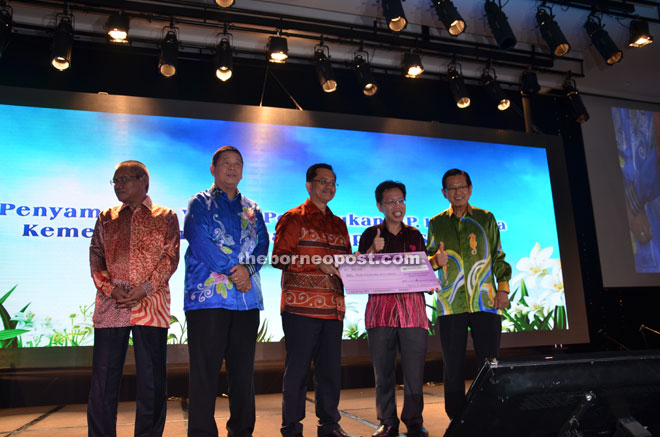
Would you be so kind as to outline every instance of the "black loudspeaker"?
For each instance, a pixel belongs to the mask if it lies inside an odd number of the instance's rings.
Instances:
[[[522,436],[526,437],[555,436],[568,437],[587,436],[660,436],[660,351],[586,354],[495,360],[485,363],[468,391],[465,408],[461,416],[450,423],[445,436],[449,437],[498,436]]]

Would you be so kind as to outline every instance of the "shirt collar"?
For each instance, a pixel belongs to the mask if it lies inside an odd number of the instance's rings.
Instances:
[[[325,216],[329,214],[329,215],[333,215],[331,209],[326,205],[325,215],[308,197],[305,202],[304,204],[305,212],[311,214],[320,214]]]
[[[148,209],[150,211],[152,210],[153,206],[153,204],[149,196],[147,195],[141,203],[140,205],[142,205]],[[123,203],[120,209],[120,211],[128,207],[130,207],[130,205],[126,203]]]
[[[466,213],[471,216],[473,215],[473,212],[471,206],[468,204]],[[450,204],[450,207],[448,209],[449,215],[450,217],[454,215],[453,207]]]
[[[218,187],[217,187],[214,182],[209,189],[210,192],[214,199],[216,199],[220,196],[224,196],[225,199],[228,199],[227,193]],[[237,187],[237,189],[235,199],[240,197],[241,194]]]

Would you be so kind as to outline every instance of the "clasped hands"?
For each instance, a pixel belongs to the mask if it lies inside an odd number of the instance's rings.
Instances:
[[[129,309],[136,305],[143,299],[147,296],[147,289],[145,288],[145,284],[127,290],[121,287],[115,286],[111,293],[111,297],[116,301],[116,307],[123,309]]]

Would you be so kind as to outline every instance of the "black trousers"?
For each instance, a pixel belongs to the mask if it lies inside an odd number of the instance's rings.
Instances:
[[[303,427],[301,422],[305,416],[305,408],[307,385],[310,363],[314,361],[314,380],[316,399],[316,414],[319,420],[317,432],[319,436],[329,435],[336,428],[340,418],[338,408],[341,386],[341,342],[343,323],[338,320],[326,320],[295,315],[284,312],[282,318],[286,347],[286,357],[283,387],[282,422],[281,435],[286,436],[301,436]]]
[[[259,309],[240,311],[221,309],[203,309],[186,312],[190,366],[189,385],[188,436],[218,436],[218,431],[214,417],[219,375],[224,358],[227,372],[230,417],[226,425],[228,436],[243,437],[251,436],[255,426],[254,361],[256,341],[259,324]]]
[[[136,364],[136,403],[135,436],[154,437],[162,435],[166,417],[167,395],[166,360],[167,328],[141,326],[115,328],[98,328],[94,330],[93,364],[90,390],[87,409],[88,433],[89,437],[116,437],[116,423],[120,386],[130,333],[133,333],[134,352]]]
[[[451,420],[460,416],[464,407],[465,399],[465,389],[464,364],[467,342],[467,334],[469,326],[475,350],[476,361],[479,368],[483,365],[484,360],[498,357],[501,334],[501,315],[485,312],[476,312],[442,316],[438,318],[438,328],[443,355],[444,375],[445,410]]]
[[[397,416],[395,391],[396,379],[396,355],[398,350],[400,354],[404,385],[404,402],[401,417],[409,432],[421,429],[423,422],[422,413],[424,405],[423,400],[423,386],[424,368],[428,339],[428,330],[421,328],[375,327],[368,330],[368,342],[374,370],[376,389],[376,400],[377,416],[380,423],[398,427],[399,423]]]

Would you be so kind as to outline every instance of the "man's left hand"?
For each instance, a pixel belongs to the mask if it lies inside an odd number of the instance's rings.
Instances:
[[[494,299],[494,308],[497,309],[503,309],[501,310],[508,308],[510,304],[508,293],[504,291],[497,291],[496,295]]]
[[[238,264],[230,269],[230,274],[229,278],[236,286],[239,291],[244,293],[248,292],[251,288],[251,284],[249,272],[245,266],[241,264]]]

